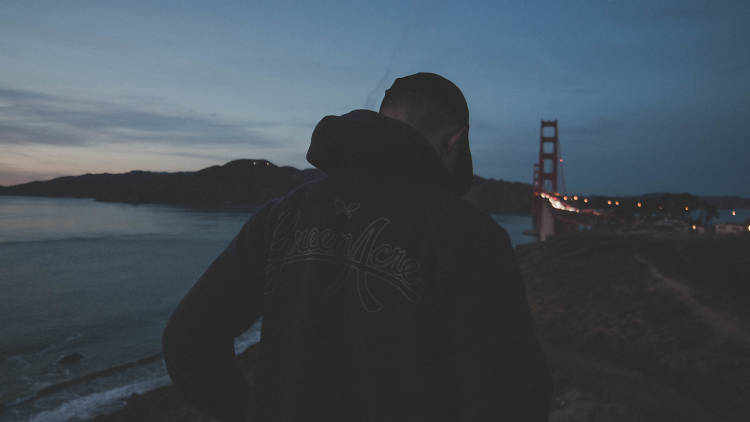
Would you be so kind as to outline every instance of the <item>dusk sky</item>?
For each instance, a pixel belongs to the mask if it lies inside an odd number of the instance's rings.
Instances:
[[[362,108],[377,109],[384,92],[395,78],[421,71],[440,73],[462,88],[471,109],[471,143],[477,175],[530,183],[538,149],[540,119],[558,119],[568,193],[633,194],[670,191],[709,195],[750,195],[750,1],[499,1],[289,2],[23,1],[0,2],[0,185],[92,172],[124,172],[134,169],[161,171],[194,170],[240,158],[266,158],[278,165],[309,167],[304,157],[314,125],[324,116]]]

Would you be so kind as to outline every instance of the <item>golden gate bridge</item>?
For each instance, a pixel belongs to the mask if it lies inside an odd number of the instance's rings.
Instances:
[[[567,192],[562,166],[563,162],[560,152],[557,120],[541,120],[540,137],[540,144],[538,162],[534,164],[533,189],[534,199],[532,203],[533,229],[529,234],[537,236],[542,241],[558,233],[578,230],[582,227],[591,227],[599,221],[607,217],[607,214],[585,206],[590,203],[589,198],[577,195],[568,195],[559,191]],[[558,187],[558,178],[561,183]]]
[[[586,196],[567,193],[563,169],[564,160],[561,156],[557,120],[541,120],[538,162],[534,164],[533,179],[533,197],[532,205],[533,229],[525,234],[536,236],[540,242],[560,233],[580,230],[605,223],[618,222],[628,224],[646,221],[659,221],[674,228],[697,232],[703,232],[710,218],[719,214],[702,199],[688,194],[664,194],[641,197],[616,197]],[[750,219],[744,223],[750,233]],[[744,231],[745,227],[739,227]]]

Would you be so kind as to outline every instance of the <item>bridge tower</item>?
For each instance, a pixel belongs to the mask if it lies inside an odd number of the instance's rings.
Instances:
[[[533,208],[534,222],[534,227],[538,237],[542,241],[549,237],[554,235],[555,229],[555,222],[547,201],[544,201],[537,195],[542,192],[558,193],[558,166],[559,162],[558,133],[557,120],[541,120],[540,135],[540,139],[539,162],[534,164],[534,192],[535,196]],[[545,135],[545,128],[549,128],[547,132]]]
[[[535,188],[535,192],[550,192],[554,193],[558,192],[558,165],[559,161],[558,134],[557,120],[553,120],[549,121],[541,120],[539,160],[534,169],[538,172],[535,178],[536,183]],[[545,128],[552,128],[552,133],[545,136]]]

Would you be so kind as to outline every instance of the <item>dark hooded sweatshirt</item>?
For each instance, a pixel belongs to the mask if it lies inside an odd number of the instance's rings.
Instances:
[[[171,317],[164,335],[165,362],[175,385],[199,408],[224,420],[239,421],[251,414],[259,421],[546,421],[551,380],[534,331],[522,277],[507,233],[488,216],[456,196],[456,175],[449,174],[432,145],[411,126],[363,109],[341,116],[327,116],[314,130],[307,159],[327,176],[302,186],[260,209],[191,289]],[[241,377],[233,353],[233,340],[262,315],[263,319],[259,358],[253,390]]]

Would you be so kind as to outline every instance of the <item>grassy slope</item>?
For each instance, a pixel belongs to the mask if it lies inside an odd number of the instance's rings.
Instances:
[[[744,398],[750,397],[750,324],[746,318],[750,277],[750,238],[649,234],[611,234],[577,233],[556,238],[548,242],[519,248],[518,253],[526,279],[530,302],[541,338],[547,345],[549,359],[556,370],[556,420],[744,420],[750,405]],[[566,408],[582,404],[585,409],[578,409],[576,417],[570,419]]]
[[[747,420],[750,404],[745,398],[750,397],[750,327],[747,304],[750,297],[750,238],[646,234],[578,233],[558,237],[543,243],[519,247],[517,251],[526,280],[530,304],[534,313],[538,331],[554,373],[555,391],[551,421],[668,421]],[[127,408],[111,416],[98,418],[98,422],[143,421],[208,421],[182,402],[169,386],[132,399]],[[255,354],[252,349],[241,358],[251,369]]]

